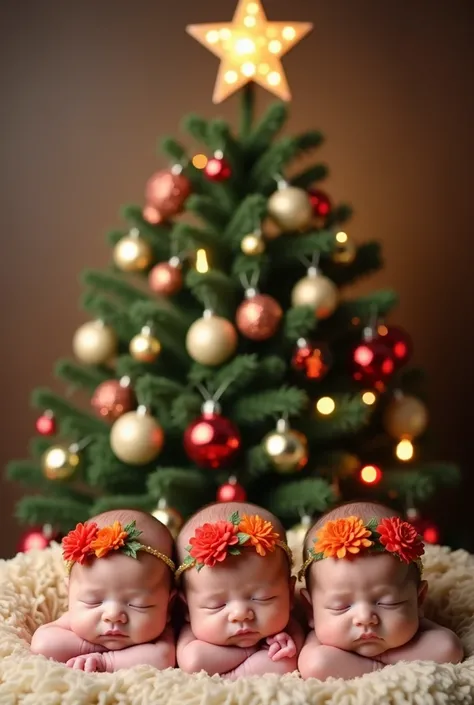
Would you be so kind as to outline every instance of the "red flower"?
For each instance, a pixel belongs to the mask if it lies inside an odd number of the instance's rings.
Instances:
[[[416,530],[411,524],[396,517],[383,519],[376,528],[376,532],[380,534],[380,542],[385,548],[389,552],[397,554],[402,561],[409,563],[416,561],[420,556],[424,554],[424,548],[422,539],[418,534]]]
[[[198,563],[213,567],[217,562],[221,562],[226,558],[228,547],[238,543],[237,531],[239,530],[238,525],[235,525],[228,521],[219,521],[214,523],[207,523],[196,529],[194,536],[189,541],[191,548],[189,553]]]
[[[64,560],[78,562],[82,565],[90,552],[91,543],[96,537],[99,528],[95,522],[85,523],[77,523],[75,530],[72,530],[62,539],[63,555]]]

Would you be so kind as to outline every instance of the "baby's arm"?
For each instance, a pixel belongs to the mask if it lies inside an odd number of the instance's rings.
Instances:
[[[197,673],[203,670],[210,675],[225,673],[240,666],[256,648],[247,649],[238,647],[213,645],[196,639],[190,628],[187,624],[182,630],[178,638],[177,645],[177,664],[180,669],[187,673]]]
[[[461,642],[454,632],[426,619],[421,619],[419,630],[415,636],[408,644],[382,653],[376,659],[385,665],[394,664],[400,661],[429,660],[439,663],[458,663],[462,661],[464,654]]]
[[[303,679],[314,678],[325,680],[330,677],[349,679],[355,678],[382,668],[383,664],[366,657],[331,646],[321,645],[313,629],[307,637],[298,660],[298,668]]]
[[[30,649],[33,654],[40,654],[56,661],[65,663],[70,659],[79,655],[90,654],[94,652],[101,652],[106,650],[99,646],[83,639],[71,631],[69,615],[66,611],[66,613],[53,622],[41,626],[34,632],[31,643]]]

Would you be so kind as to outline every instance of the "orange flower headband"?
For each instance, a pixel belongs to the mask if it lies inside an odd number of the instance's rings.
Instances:
[[[258,555],[263,556],[274,551],[277,546],[284,550],[292,565],[292,552],[288,545],[280,539],[271,522],[263,520],[259,515],[243,515],[241,518],[238,512],[234,512],[227,521],[223,520],[212,523],[206,523],[196,529],[185,549],[189,554],[178,568],[175,575],[176,579],[187,569],[194,567],[199,571],[205,566],[212,567],[221,562],[229,555],[240,555],[243,548],[254,548]]]
[[[106,556],[112,551],[118,551],[136,559],[138,551],[144,551],[160,559],[174,572],[175,564],[169,557],[153,548],[143,544],[137,540],[143,532],[136,528],[136,522],[132,521],[124,527],[119,521],[115,521],[112,525],[101,528],[94,522],[78,523],[75,529],[70,531],[62,540],[63,552],[63,557],[66,563],[66,570],[69,575],[74,563],[84,564],[88,558],[93,557],[101,558]]]
[[[350,559],[355,557],[363,551],[376,552],[388,552],[408,564],[413,563],[417,564],[421,575],[422,566],[420,557],[424,554],[424,545],[422,540],[413,525],[396,517],[382,519],[372,518],[365,525],[361,518],[354,516],[327,521],[317,533],[314,542],[314,547],[309,549],[307,558],[298,574],[298,580],[302,579],[311,563],[326,558]]]

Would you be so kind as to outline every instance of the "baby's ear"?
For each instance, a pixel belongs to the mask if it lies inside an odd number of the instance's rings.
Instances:
[[[312,604],[311,596],[309,592],[306,588],[302,588],[299,593],[300,595],[301,601],[309,626],[314,630],[314,620]]]
[[[421,581],[418,590],[418,606],[421,613],[421,609],[425,601],[427,595],[428,587],[428,583],[426,580],[422,580],[424,581]],[[422,616],[422,614],[419,615]]]

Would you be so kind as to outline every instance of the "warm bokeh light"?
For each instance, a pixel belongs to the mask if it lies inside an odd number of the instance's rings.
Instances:
[[[202,154],[197,154],[193,156],[192,161],[193,166],[198,169],[204,169],[206,166],[208,162],[208,158],[206,155]]]
[[[398,459],[404,461],[408,461],[412,459],[414,454],[414,448],[412,442],[408,439],[402,439],[397,445],[395,451],[396,455]]]
[[[208,273],[209,269],[206,251],[203,249],[198,249],[196,255],[196,270],[200,273]]]
[[[360,471],[360,480],[364,483],[369,485],[373,485],[378,483],[382,478],[382,471],[375,465],[367,465],[362,467]]]
[[[316,406],[317,411],[322,415],[328,415],[332,414],[336,407],[335,402],[331,397],[322,397],[317,401]]]
[[[362,393],[362,402],[368,406],[375,404],[377,398],[374,392],[370,391],[366,391]]]
[[[346,233],[342,231],[340,231],[336,234],[335,238],[336,240],[339,244],[343,244],[347,243],[348,239],[348,237]]]

